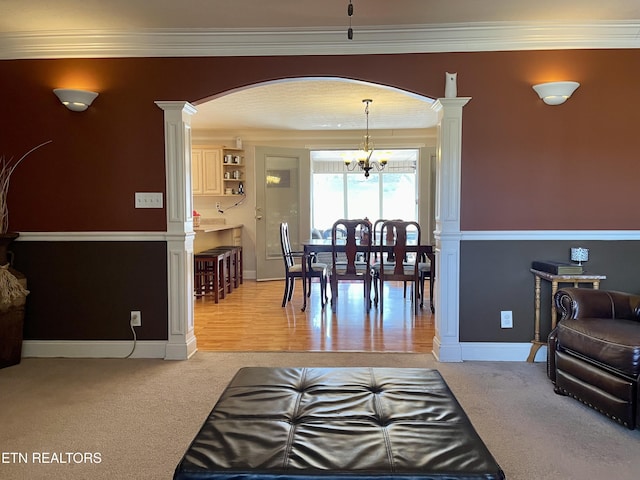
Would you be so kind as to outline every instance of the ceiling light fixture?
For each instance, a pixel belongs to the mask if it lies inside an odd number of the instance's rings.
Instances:
[[[78,112],[86,110],[98,95],[98,93],[90,91],[75,89],[54,89],[53,92],[59,99],[63,105],[64,105],[70,110]]]
[[[560,105],[566,101],[580,85],[580,83],[572,81],[560,81],[558,82],[550,82],[538,84],[532,87],[543,101],[548,105]]]
[[[366,127],[366,131],[359,149],[356,154],[356,160],[354,163],[351,158],[345,158],[345,165],[349,171],[354,171],[357,166],[364,172],[365,178],[369,178],[370,172],[374,167],[379,171],[384,169],[388,161],[386,158],[382,158],[378,161],[372,159],[374,152],[374,143],[369,133],[369,105],[374,101],[371,99],[363,99],[362,102],[365,103]]]

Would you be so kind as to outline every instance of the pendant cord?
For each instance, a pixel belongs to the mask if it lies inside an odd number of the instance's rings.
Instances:
[[[354,10],[353,4],[352,4],[351,0],[350,0],[348,6],[347,11],[349,19],[349,25],[348,29],[347,34],[348,39],[351,40],[353,39],[353,33],[352,24],[351,22]]]

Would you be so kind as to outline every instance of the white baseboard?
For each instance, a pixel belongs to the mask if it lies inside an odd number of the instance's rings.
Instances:
[[[491,342],[461,342],[462,356],[463,361],[526,361],[531,350],[532,343],[513,343]],[[547,346],[542,346],[536,354],[534,362],[546,362]]]
[[[24,340],[22,348],[22,356],[26,358],[33,357],[96,358],[124,358],[130,353],[133,346],[133,341],[58,341]],[[526,361],[530,353],[531,343],[472,342],[460,342],[460,346],[463,361]],[[167,358],[167,341],[137,341],[135,350],[130,358]],[[535,357],[535,362],[546,362],[547,346],[541,346]],[[438,361],[453,361],[442,358]]]
[[[51,357],[74,358],[125,358],[131,351],[133,347],[133,341],[77,341],[55,340],[50,341],[36,340],[24,340],[22,347],[22,357]],[[129,358],[165,358],[167,341],[137,341],[135,349]]]

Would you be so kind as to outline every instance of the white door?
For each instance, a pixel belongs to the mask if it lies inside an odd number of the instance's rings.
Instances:
[[[280,223],[288,222],[293,251],[301,251],[301,241],[310,237],[310,157],[309,150],[274,147],[256,147],[255,153],[256,189],[256,276],[258,281],[284,278],[284,266],[280,242]]]

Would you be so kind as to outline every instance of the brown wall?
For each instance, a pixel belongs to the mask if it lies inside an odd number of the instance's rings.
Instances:
[[[307,76],[343,77],[389,85],[434,98],[444,94],[444,72],[458,72],[458,95],[473,97],[464,110],[462,163],[461,230],[640,230],[640,212],[635,201],[640,168],[639,108],[640,100],[640,50],[555,51],[342,56],[209,58],[83,59],[0,61],[0,153],[16,157],[43,140],[54,140],[23,163],[13,176],[9,198],[11,231],[165,231],[165,210],[134,210],[135,191],[165,191],[163,113],[153,102],[159,100],[199,101],[236,88],[277,79]],[[127,338],[128,318],[82,330],[84,316],[67,307],[58,309],[55,318],[39,292],[34,292],[27,327],[27,338]],[[21,265],[51,299],[92,298],[88,309],[99,308],[102,299],[93,296],[94,283],[44,282],[40,264],[23,258]],[[505,333],[493,330],[493,312],[485,320],[473,315],[471,298],[461,295],[461,338],[468,341],[493,339],[508,341],[527,341],[530,333],[519,331],[505,340]],[[162,270],[165,275],[146,278],[145,288],[166,297],[166,259],[157,254],[153,259],[128,253],[111,260],[134,279],[138,272]],[[550,80],[576,80],[583,84],[565,105],[548,107],[537,98],[530,85]],[[51,91],[57,87],[93,89],[101,93],[89,110],[81,114],[65,110]],[[124,293],[118,282],[108,281],[104,292],[125,315],[137,301]],[[461,286],[467,285],[476,271],[491,272],[492,259],[475,259],[474,270],[465,268],[470,257],[462,255]],[[24,242],[17,253],[46,259],[47,245]],[[166,316],[148,324],[147,339],[166,335]],[[60,262],[69,277],[89,275],[81,261]],[[100,258],[105,246],[89,242],[82,251],[86,259]],[[61,248],[73,256],[75,241]],[[506,269],[504,274],[521,276],[523,271]],[[522,285],[518,295],[528,295],[529,287]],[[484,308],[501,307],[499,299]]]
[[[462,230],[557,229],[639,229],[640,213],[629,199],[634,197],[640,164],[636,159],[640,141],[636,131],[640,118],[640,50],[561,51],[341,56],[153,59],[33,60],[0,62],[0,97],[3,107],[0,129],[3,154],[18,155],[44,139],[54,142],[25,162],[13,177],[10,197],[12,230],[26,231],[160,231],[165,228],[164,211],[135,211],[132,198],[135,191],[164,191],[164,172],[162,111],[154,104],[154,100],[186,100],[194,102],[232,89],[274,79],[303,76],[340,76],[390,85],[432,97],[442,96],[445,71],[458,71],[458,95],[473,97],[464,112],[462,183]],[[571,100],[559,107],[544,106],[530,87],[536,82],[570,79],[583,83]],[[101,92],[91,109],[80,114],[63,109],[51,91],[54,87],[81,87]]]

